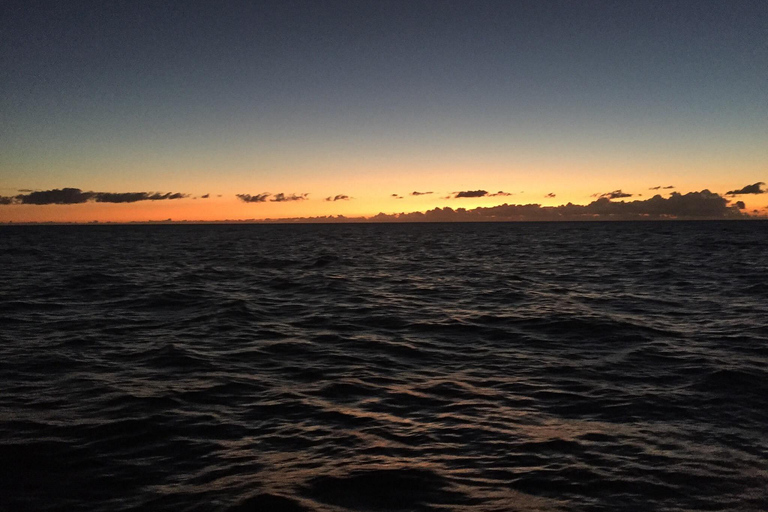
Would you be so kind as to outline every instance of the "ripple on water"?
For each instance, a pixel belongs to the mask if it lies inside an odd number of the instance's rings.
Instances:
[[[768,282],[768,227],[763,223],[677,223],[259,226],[98,226],[0,227],[0,510],[183,510],[340,512],[344,511],[723,510],[760,511],[768,509],[768,446],[764,440],[768,415]]]

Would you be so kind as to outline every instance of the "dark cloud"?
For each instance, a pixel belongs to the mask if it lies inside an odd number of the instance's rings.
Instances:
[[[44,191],[37,191],[26,194],[22,194],[15,196],[15,202],[22,204],[47,205],[50,204],[77,204],[84,203],[94,198],[96,194],[95,192],[84,192],[80,189],[74,188],[63,188]]]
[[[330,196],[326,198],[325,197],[325,201],[333,201],[333,202],[341,200],[347,200],[352,199],[347,195],[340,194],[335,196]]]
[[[391,194],[391,197],[398,199],[402,199],[403,197],[397,194]]]
[[[673,189],[676,187],[674,186],[656,186],[654,187],[650,187],[649,190],[656,190],[665,189],[663,190]]]
[[[734,203],[734,206],[740,210],[742,210],[746,209],[746,206],[744,202],[742,201],[738,201]]]
[[[150,193],[146,192],[124,193],[101,193],[95,193],[94,198],[96,202],[113,203],[129,203],[141,201],[171,200],[184,198],[189,196],[187,194],[177,193]]]
[[[470,191],[465,191],[455,192],[453,196],[449,196],[446,198],[468,198],[489,197],[510,196],[514,194],[502,191],[498,191],[497,193],[490,193],[485,190],[472,190]]]
[[[206,199],[210,197],[210,194],[204,194],[206,195],[202,195],[201,198]]]
[[[723,197],[708,190],[704,190],[700,192],[692,192],[684,195],[674,191],[667,199],[658,194],[649,199],[626,202],[611,201],[609,197],[603,197],[585,206],[567,205],[558,207],[563,215],[594,215],[611,218],[611,217],[628,219],[639,218],[730,218],[743,216],[735,206],[728,206],[729,201]]]
[[[257,203],[266,202],[270,195],[269,193],[263,193],[261,194],[252,195],[248,194],[235,194],[241,201],[248,203]]]
[[[557,195],[553,193],[549,193],[544,196],[547,198],[555,198],[556,196]]]
[[[294,194],[286,195],[283,193],[278,193],[269,201],[274,202],[284,202],[306,200],[309,193],[298,194]]]
[[[612,199],[616,199],[632,197],[632,194],[626,193],[619,189],[608,193],[597,193],[592,195],[592,197]]]
[[[390,214],[381,213],[369,218],[358,217],[354,218],[323,217],[288,219],[280,219],[281,222],[463,222],[558,221],[609,220],[707,219],[729,219],[750,218],[747,214],[740,211],[741,203],[731,205],[729,199],[707,190],[683,194],[673,191],[668,199],[658,194],[646,200],[620,201],[613,201],[606,197],[600,198],[586,205],[577,205],[570,203],[558,206],[543,206],[539,204],[504,204],[492,207],[480,207],[472,209],[444,207],[422,212]]]
[[[137,192],[139,193],[101,193],[96,195],[95,200],[96,202],[115,203],[130,203],[148,199],[148,193]]]
[[[473,198],[484,197],[488,195],[488,192],[485,190],[476,190],[472,191],[462,191],[455,193],[454,198]]]
[[[762,194],[767,192],[760,187],[766,183],[762,182],[758,182],[751,185],[748,185],[740,189],[736,190],[729,191],[725,194],[728,195],[754,194]]]
[[[434,193],[432,191],[422,192],[414,191],[409,195],[415,196],[428,195]]]
[[[13,197],[0,197],[0,204],[23,204],[40,205],[63,204],[80,204],[91,201],[109,203],[127,203],[151,200],[166,200],[186,198],[188,194],[176,193],[167,193],[141,192],[122,193],[83,191],[76,188],[65,188],[43,191],[36,191],[25,194],[20,194]]]

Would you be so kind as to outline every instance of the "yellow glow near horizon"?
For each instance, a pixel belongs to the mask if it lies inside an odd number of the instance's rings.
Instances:
[[[556,206],[571,203],[585,205],[595,200],[597,194],[620,190],[633,195],[627,201],[647,199],[658,193],[666,197],[673,191],[683,193],[707,189],[718,194],[763,180],[765,159],[753,154],[740,160],[738,178],[721,172],[727,156],[739,161],[730,154],[704,162],[701,157],[681,158],[648,157],[622,160],[609,152],[601,156],[589,155],[569,162],[563,154],[531,157],[504,158],[497,154],[475,155],[448,152],[450,157],[419,158],[409,155],[371,158],[364,166],[356,167],[354,158],[332,166],[331,158],[317,161],[313,173],[306,164],[293,174],[258,172],[245,166],[221,171],[221,179],[204,171],[203,166],[182,172],[181,167],[172,172],[151,166],[155,173],[121,174],[104,177],[89,186],[83,183],[52,183],[32,180],[26,186],[32,185],[44,190],[76,185],[85,190],[128,192],[138,190],[183,192],[197,198],[114,204],[93,202],[71,205],[0,205],[0,222],[117,222],[174,220],[207,221],[292,218],[326,216],[368,217],[381,213],[407,213],[447,207],[468,209],[506,204],[534,204]],[[235,194],[263,194],[309,194],[306,201],[244,203]],[[727,199],[745,202],[747,212],[768,213],[768,195],[743,195]],[[461,190],[486,190],[490,195],[501,191],[512,194],[507,196],[453,199],[447,197]],[[324,201],[337,195],[348,195],[350,200]],[[670,185],[676,188],[653,191],[650,187]],[[6,187],[2,195],[13,195],[19,191]],[[417,196],[409,195],[415,191],[433,193]]]
[[[325,201],[321,194],[311,194],[307,200],[283,202],[244,203],[232,195],[202,199],[184,199],[112,204],[91,202],[68,205],[0,205],[0,222],[67,222],[86,223],[95,221],[107,222],[188,221],[256,220],[327,216],[369,217],[382,212],[388,214],[430,210],[437,207],[464,208],[490,207],[502,204],[539,204],[543,206],[557,206],[571,202],[575,204],[588,204],[596,199],[583,192],[555,192],[555,198],[546,198],[542,188],[535,190],[513,192],[513,196],[454,199],[446,199],[447,191],[436,191],[432,194],[411,197],[409,192],[402,192],[402,199],[393,198],[390,194],[350,194],[351,200]],[[743,195],[728,199],[745,202],[748,214],[758,209],[759,215],[768,215],[768,200],[762,195]],[[671,190],[644,191],[641,198],[637,194],[623,200],[628,201],[647,199],[660,192],[666,198]],[[691,191],[677,188],[682,194]]]

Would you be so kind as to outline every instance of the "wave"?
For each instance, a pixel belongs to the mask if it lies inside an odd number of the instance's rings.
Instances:
[[[360,510],[414,511],[768,510],[764,430],[768,421],[767,304],[761,276],[768,275],[768,228],[762,223],[544,224],[264,226],[133,226],[22,228],[2,231],[0,250],[0,510],[186,510],[322,512]]]

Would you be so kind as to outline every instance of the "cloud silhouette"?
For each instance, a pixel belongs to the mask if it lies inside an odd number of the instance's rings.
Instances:
[[[326,197],[324,201],[331,201],[333,202],[341,200],[349,200],[351,199],[348,195],[338,194],[340,195]]]
[[[53,204],[77,204],[84,203],[95,197],[96,192],[84,192],[80,189],[76,188],[63,188],[44,191],[37,191],[26,194],[22,194],[15,196],[16,203],[25,204],[44,205]]]
[[[545,221],[622,220],[697,219],[730,219],[749,218],[749,215],[741,211],[741,203],[731,205],[728,199],[708,190],[683,194],[673,191],[668,199],[658,194],[646,200],[614,201],[605,196],[585,205],[577,205],[570,203],[558,206],[543,206],[539,204],[506,204],[490,207],[480,207],[472,209],[443,207],[421,212],[387,214],[381,213],[372,217],[324,217],[283,219],[279,222],[480,222]]]
[[[422,192],[416,191],[414,191],[409,195],[413,196],[417,196],[433,194],[433,192],[432,191]]]
[[[454,198],[475,198],[487,196],[488,192],[485,190],[475,190],[473,191],[462,191],[455,193]]]
[[[766,183],[762,182],[758,182],[751,185],[748,185],[740,189],[726,192],[726,195],[730,195],[755,194],[762,194],[767,192],[760,187]]]
[[[210,197],[210,193],[209,195],[208,193],[201,196],[202,199],[206,199]]]
[[[402,199],[404,197],[402,196],[401,196],[395,193],[394,193],[390,195],[392,196],[391,197],[398,199]]]
[[[137,192],[139,193],[106,193],[95,195],[95,202],[120,203],[125,203],[136,202],[147,198],[145,193]]]
[[[248,194],[235,194],[241,201],[248,203],[258,203],[265,202],[270,197],[270,193],[263,193],[261,194],[252,195]]]
[[[487,197],[510,196],[514,194],[502,191],[498,191],[497,193],[490,193],[485,190],[471,190],[467,191],[454,192],[452,196],[447,196],[446,199],[457,198],[470,198]]]
[[[95,194],[94,198],[96,202],[111,203],[129,203],[148,200],[150,201],[179,199],[187,197],[187,194],[177,193],[165,193],[167,194],[142,192],[130,193],[108,193],[100,192]]]
[[[11,197],[0,197],[0,204],[19,204],[40,205],[63,204],[82,204],[90,201],[108,203],[128,203],[152,200],[168,200],[186,198],[189,194],[176,193],[136,192],[123,193],[84,191],[77,188],[65,188],[42,191],[34,191],[27,194],[21,194]]]
[[[647,190],[658,190],[665,189],[663,190],[673,189],[676,187],[674,186],[654,186],[656,187],[651,187]]]
[[[738,205],[730,206],[728,200],[721,196],[708,190],[693,192],[684,195],[673,191],[668,199],[658,195],[645,200],[623,201],[612,201],[607,197],[600,198],[587,205],[568,204],[554,207],[543,207],[539,205],[506,205],[478,210],[480,215],[504,218],[511,220],[573,220],[606,219],[626,220],[654,218],[739,218],[745,216],[739,210]]]
[[[269,199],[270,202],[285,202],[305,200],[308,199],[308,193],[298,194],[292,193],[294,194],[287,195],[284,193],[278,193],[273,196],[267,193],[253,195],[247,194],[237,194],[236,196],[242,201],[248,203],[260,203],[265,202]]]
[[[632,194],[626,193],[619,189],[608,193],[596,193],[592,195],[592,197],[612,199],[616,199],[632,197]]]
[[[274,202],[284,202],[306,200],[309,193],[297,194],[293,194],[287,195],[283,193],[278,193],[269,201]]]
[[[547,198],[555,198],[556,196],[557,195],[553,193],[549,193],[544,196]]]

